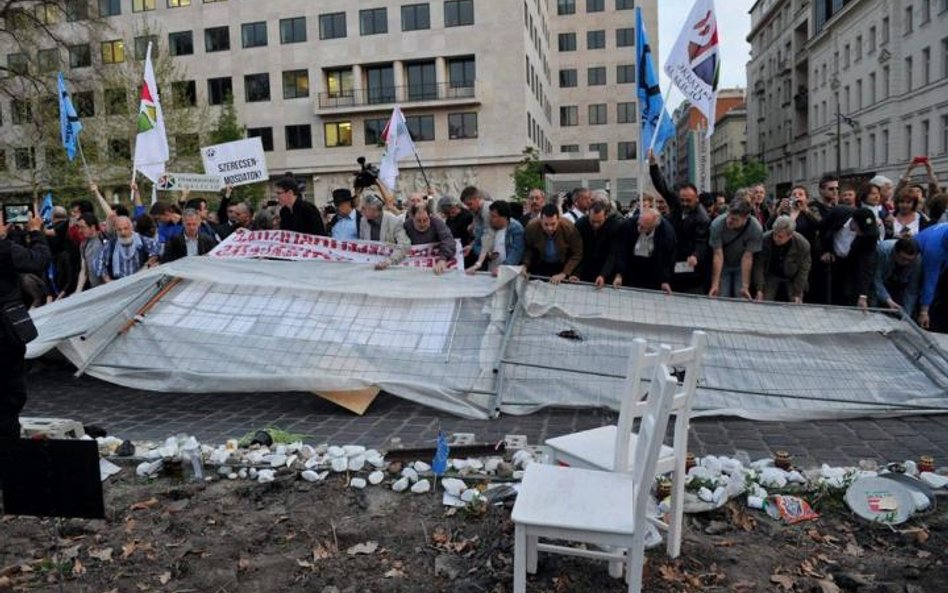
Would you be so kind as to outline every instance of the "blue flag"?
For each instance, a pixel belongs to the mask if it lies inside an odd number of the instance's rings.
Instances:
[[[450,448],[443,432],[439,431],[437,439],[436,452],[432,462],[432,471],[435,476],[442,476],[446,473]]]
[[[78,142],[78,135],[82,129],[82,125],[68,93],[62,73],[58,73],[58,84],[60,115],[61,133],[62,141],[68,157],[70,161],[74,159],[76,154]]]
[[[52,224],[52,214],[54,206],[51,192],[47,192],[44,197],[40,211],[40,215],[46,226],[51,228]]]
[[[675,134],[675,128],[665,109],[660,87],[659,79],[652,60],[652,54],[644,24],[641,8],[636,7],[636,40],[637,92],[642,130],[642,154],[651,146],[656,153],[660,152],[665,142]]]

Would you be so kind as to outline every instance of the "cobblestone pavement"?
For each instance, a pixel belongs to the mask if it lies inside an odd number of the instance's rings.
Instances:
[[[45,359],[34,364],[28,380],[31,395],[23,415],[68,418],[103,427],[112,435],[139,440],[158,440],[177,433],[191,434],[208,443],[217,443],[269,425],[308,436],[311,441],[386,447],[397,437],[404,446],[431,446],[439,428],[447,433],[460,432],[475,433],[478,442],[493,442],[508,434],[526,434],[531,444],[541,444],[545,438],[615,422],[616,413],[602,410],[550,409],[527,416],[504,416],[495,420],[467,420],[440,412],[382,393],[362,418],[310,394],[302,393],[259,394],[163,394],[129,389],[89,378],[73,378],[71,367]],[[803,468],[822,463],[854,464],[864,457],[889,462],[933,454],[938,465],[948,465],[948,414],[897,418],[798,422],[757,422],[731,418],[696,419],[692,424],[690,449],[699,454],[732,454],[737,450],[745,450],[754,458],[771,455],[774,450],[788,450]]]

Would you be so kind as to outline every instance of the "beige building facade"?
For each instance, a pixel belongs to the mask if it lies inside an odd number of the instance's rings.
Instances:
[[[251,136],[261,136],[272,177],[290,171],[305,181],[319,203],[335,188],[350,185],[359,155],[377,164],[382,154],[379,136],[395,104],[401,105],[429,180],[440,192],[456,195],[467,184],[481,185],[498,198],[513,195],[512,172],[527,146],[551,161],[566,152],[599,152],[602,172],[591,176],[549,180],[634,191],[639,128],[635,100],[634,10],[632,0],[460,0],[352,2],[348,0],[295,1],[289,0],[89,0],[89,15],[102,14],[105,28],[95,39],[73,38],[70,44],[87,46],[88,59],[75,60],[71,50],[61,52],[67,76],[109,69],[121,48],[122,60],[131,60],[145,42],[141,31],[148,31],[184,76],[177,85],[195,106],[208,106],[208,118],[215,118],[226,96],[232,96],[239,120]],[[425,180],[416,162],[401,162],[400,192],[424,189]],[[1,119],[0,136],[9,147],[16,147],[25,131],[9,118]],[[657,2],[643,2],[653,42],[657,43]],[[6,171],[20,168],[13,149],[4,152]],[[575,107],[579,119],[561,118],[564,107]],[[168,138],[172,153],[183,138]],[[162,89],[163,101],[171,101],[171,89]],[[9,113],[11,106],[0,99],[0,111]],[[106,141],[83,137],[84,142]]]
[[[746,106],[742,104],[729,110],[718,118],[710,142],[711,153],[712,181],[711,189],[720,192],[726,192],[726,177],[725,173],[730,166],[742,163],[746,154],[747,134],[747,115]]]

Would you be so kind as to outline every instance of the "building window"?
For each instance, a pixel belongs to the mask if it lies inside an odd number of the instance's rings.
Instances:
[[[352,145],[352,129],[351,122],[331,122],[324,124],[325,142],[325,147],[339,147]]]
[[[948,38],[941,39],[942,59],[942,67],[941,78],[948,78]]]
[[[197,100],[196,83],[192,80],[180,81],[172,82],[172,102],[175,107],[193,107],[197,105]]]
[[[193,39],[193,35],[192,31],[182,31],[169,34],[169,52],[171,56],[177,56],[192,55],[194,52]]]
[[[353,93],[353,74],[351,69],[334,70],[326,71],[326,76],[328,96],[331,98],[352,97]]]
[[[139,12],[154,11],[156,8],[156,0],[132,0],[132,9],[135,13]]]
[[[191,5],[191,0],[167,0],[167,4],[168,8],[186,7]]]
[[[117,64],[125,62],[125,49],[123,40],[114,40],[101,43],[101,54],[103,64]]]
[[[107,115],[126,115],[129,111],[127,89],[121,88],[111,88],[104,91],[105,108]]]
[[[260,138],[263,149],[266,152],[270,152],[274,150],[273,129],[270,127],[262,127],[260,128],[247,128],[246,132],[247,138],[252,138],[256,137]]]
[[[259,74],[245,75],[244,79],[245,91],[245,98],[246,102],[260,102],[269,101],[271,97],[270,92],[269,73],[261,73]]]
[[[205,48],[207,53],[222,51],[226,51],[230,50],[229,28],[226,26],[218,27],[205,29]]]
[[[890,20],[887,16],[882,19],[881,23],[881,44],[884,45],[888,43],[890,38]]]
[[[621,28],[616,30],[616,47],[632,47],[635,43],[635,32],[634,28]]]
[[[634,0],[616,0],[616,10],[630,10],[634,9]]]
[[[931,146],[930,145],[930,125],[929,120],[923,120],[921,123],[921,133],[922,145],[921,149],[920,154],[925,155],[929,155]]]
[[[303,98],[309,96],[309,91],[308,70],[295,70],[291,71],[284,71],[282,75],[283,85],[283,99],[289,99]]]
[[[557,0],[557,14],[562,16],[563,15],[570,15],[575,14],[576,10],[576,5],[575,0]]]
[[[95,117],[95,110],[94,93],[90,91],[73,92],[72,97],[73,103],[78,117],[82,118]]]
[[[49,49],[39,50],[37,54],[37,63],[40,72],[45,73],[56,71],[60,69],[60,55],[58,47]]]
[[[67,0],[64,7],[64,10],[67,22],[75,22],[88,19],[88,0]]]
[[[928,85],[931,81],[931,51],[929,47],[927,47],[922,50],[922,78],[921,82],[922,86]]]
[[[904,129],[904,141],[905,151],[903,155],[904,160],[908,161],[913,157],[912,138],[913,129],[912,125],[906,125]]]
[[[120,160],[127,160],[131,158],[130,142],[126,139],[118,139],[114,138],[108,140],[108,156],[111,161]]]
[[[431,141],[435,140],[435,131],[434,116],[430,115],[423,115],[419,116],[406,116],[406,124],[413,140],[417,142],[422,141]]]
[[[369,104],[390,103],[395,102],[394,69],[392,65],[369,67],[364,69],[367,85],[367,100]]]
[[[560,126],[565,127],[578,126],[578,106],[560,106]]]
[[[586,13],[604,12],[604,0],[586,0]]]
[[[99,0],[98,3],[100,17],[117,16],[121,14],[121,0]]]
[[[566,145],[561,145],[560,150],[561,153],[575,153],[579,152],[579,146],[575,144],[570,144]]]
[[[472,25],[475,23],[474,14],[473,0],[445,0],[444,5],[444,21],[445,27],[465,26]]]
[[[346,12],[339,12],[337,13],[324,14],[319,16],[320,38],[324,40],[329,39],[344,38],[347,36],[346,25]]]
[[[606,67],[590,67],[587,71],[587,82],[588,86],[600,86],[606,84]]]
[[[617,65],[617,84],[630,84],[635,83],[635,65]]]
[[[447,61],[449,80],[449,84],[452,89],[471,89],[475,86],[476,74],[476,66],[475,57],[467,57],[451,59]]]
[[[617,160],[635,160],[637,157],[637,146],[635,142],[619,142],[618,147]]]
[[[407,63],[405,67],[408,89],[408,99],[411,101],[430,100],[437,98],[437,87],[435,66],[434,62]]]
[[[428,3],[404,5],[401,8],[401,26],[403,31],[425,30],[430,29],[430,9]]]
[[[264,21],[259,22],[249,23],[243,24],[241,28],[242,48],[250,48],[268,46],[268,40],[267,23]]]
[[[634,102],[621,102],[617,104],[617,123],[622,124],[635,123],[636,119],[636,106]]]
[[[311,126],[307,123],[302,125],[295,125],[285,126],[286,150],[292,150],[308,149],[312,148],[312,137]]]
[[[913,32],[914,28],[914,7],[911,5],[905,7],[904,15],[904,34],[907,35]]]
[[[913,58],[910,56],[905,58],[904,62],[905,66],[906,86],[906,92],[912,91],[914,86],[913,73]]]
[[[89,45],[85,44],[86,45],[76,45],[68,47],[69,57],[69,64],[70,68],[74,68],[91,67],[91,53]]]
[[[558,36],[558,51],[563,52],[576,51],[577,47],[576,42],[576,33],[560,33]]]
[[[301,43],[307,41],[306,26],[306,21],[305,17],[295,17],[295,18],[280,19],[280,32],[281,44]]]
[[[948,115],[941,115],[941,154],[948,154]]]
[[[577,78],[577,69],[561,69],[559,72],[559,84],[560,88],[567,88],[576,87],[578,83]]]
[[[365,36],[379,34],[384,34],[388,32],[387,13],[387,8],[381,8],[365,9],[359,11],[360,23],[360,35]]]
[[[449,135],[450,139],[478,138],[477,112],[467,112],[465,113],[452,113],[448,115]]]
[[[149,43],[152,45],[152,56],[157,58],[158,52],[158,39],[156,35],[136,37],[134,41],[135,56],[136,60],[145,60]]]
[[[11,102],[11,120],[13,125],[24,125],[30,123],[32,119],[32,112],[30,100],[25,100],[13,99]]]
[[[591,152],[597,152],[600,161],[608,161],[608,143],[592,143],[594,144],[589,144],[588,149]]]
[[[198,134],[179,134],[174,137],[175,152],[177,156],[198,156],[200,147],[200,138]]]
[[[14,152],[15,167],[19,170],[29,170],[34,168],[34,148],[17,148]]]
[[[863,40],[862,35],[857,36],[853,47],[854,53],[853,58],[854,62],[858,62],[862,59]]]
[[[931,0],[921,0],[921,4],[920,25],[924,25],[930,22],[931,18]]]
[[[364,122],[364,129],[365,145],[372,146],[382,144],[381,135],[388,122],[388,119],[366,119]]]
[[[220,105],[232,100],[233,96],[232,81],[231,77],[209,78],[207,82],[208,88],[208,105]]]
[[[890,69],[888,65],[883,67],[882,76],[882,99],[886,99],[889,98],[891,90],[890,83]]]
[[[589,125],[603,125],[607,124],[607,104],[593,104],[588,106],[588,121]]]
[[[871,54],[875,52],[876,48],[877,40],[877,30],[875,26],[871,26],[869,30],[868,43],[867,54]]]
[[[602,30],[587,31],[587,49],[593,50],[594,49],[604,49],[606,45],[605,42],[605,31]]]

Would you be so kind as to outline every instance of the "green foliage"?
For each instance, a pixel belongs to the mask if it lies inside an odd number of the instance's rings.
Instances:
[[[765,182],[769,176],[768,171],[765,165],[757,161],[749,161],[746,163],[733,163],[726,168],[725,173],[726,193],[732,195],[736,190],[756,184]]]
[[[523,152],[524,157],[515,168],[512,174],[515,184],[515,195],[511,198],[520,202],[525,201],[530,190],[536,188],[542,188],[544,183],[542,166],[539,160],[539,153],[534,147],[526,147]]]
[[[241,124],[234,107],[232,97],[228,96],[220,112],[215,128],[211,131],[209,144],[219,144],[244,139],[246,134],[246,127]],[[266,196],[266,184],[253,184],[233,188],[232,203],[245,201],[255,206]]]

